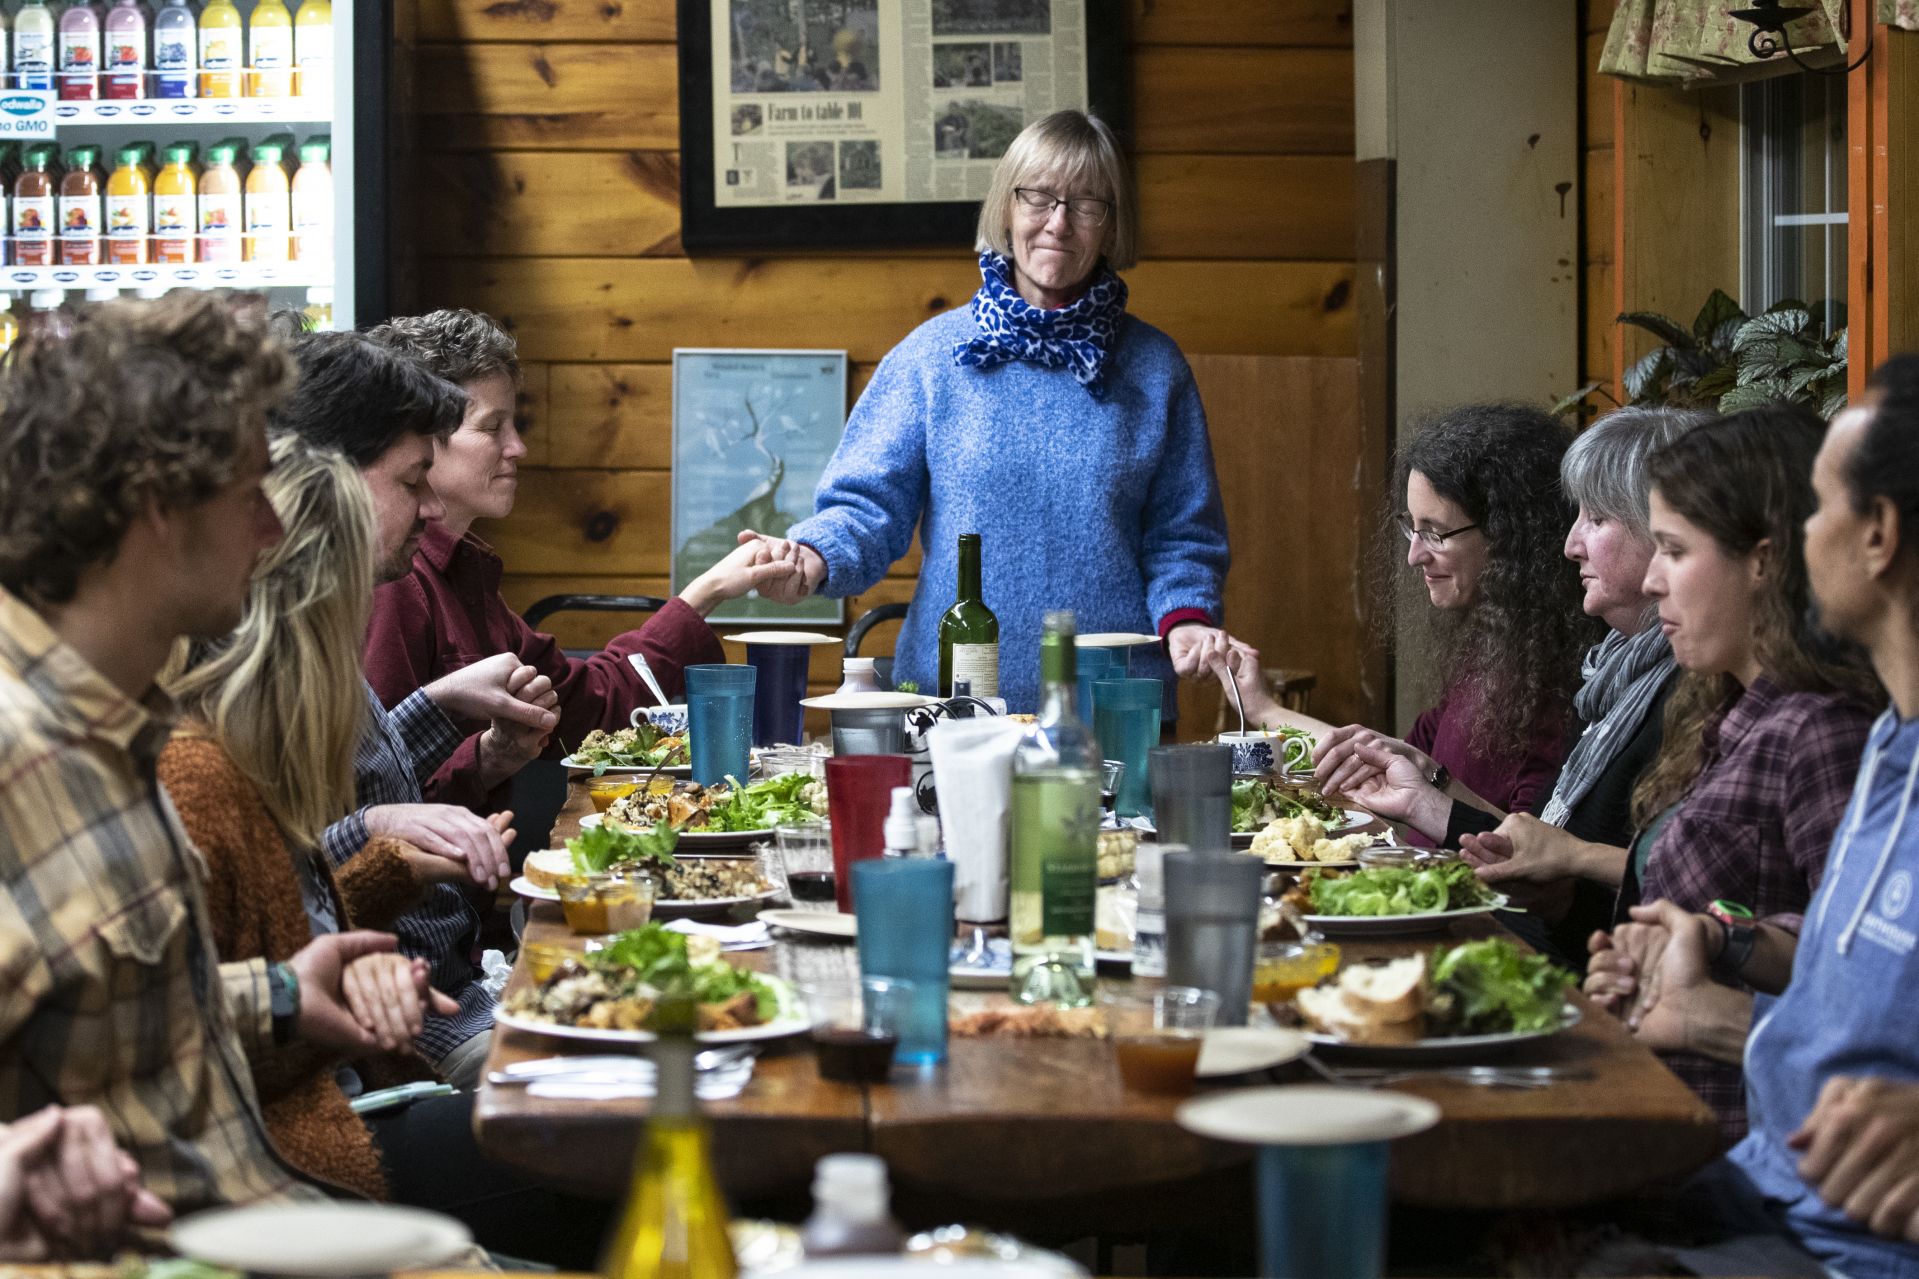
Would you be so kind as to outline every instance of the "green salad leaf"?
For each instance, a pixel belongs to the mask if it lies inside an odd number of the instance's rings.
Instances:
[[[801,793],[815,780],[809,773],[793,772],[762,780],[743,787],[734,779],[727,778],[732,787],[728,794],[709,805],[704,831],[747,831],[769,829],[779,824],[800,822],[816,816]]]
[[[595,729],[571,752],[576,763],[592,766],[594,777],[602,776],[609,767],[653,766],[686,758],[687,744],[685,737],[672,737],[662,733],[657,726],[649,722],[610,732]]]
[[[1496,897],[1480,883],[1470,866],[1462,862],[1448,862],[1434,867],[1379,867],[1363,869],[1348,876],[1332,877],[1311,869],[1302,876],[1310,896],[1313,914],[1339,916],[1388,916],[1432,913],[1490,905]]]
[[[664,824],[641,830],[633,830],[603,822],[565,841],[575,868],[581,874],[603,873],[616,865],[644,864],[658,870],[675,865],[674,851],[680,834],[675,827]]]
[[[1330,827],[1338,825],[1343,819],[1343,810],[1316,793],[1256,780],[1235,781],[1231,787],[1232,809],[1232,831],[1241,833],[1259,831],[1272,821],[1282,818],[1311,816]]]
[[[690,994],[697,1003],[721,1003],[743,992],[753,993],[761,1021],[772,1021],[779,1013],[779,1001],[774,989],[755,972],[730,965],[723,958],[695,964],[689,956],[686,936],[651,922],[644,927],[622,932],[598,951],[587,953],[586,964],[600,970],[622,970],[638,981],[668,994]]]
[[[1429,960],[1429,980],[1432,996],[1428,1003],[1429,1018],[1447,1035],[1468,1035],[1551,1030],[1559,1024],[1565,992],[1576,981],[1574,975],[1540,954],[1526,952],[1503,938],[1493,938],[1435,950]]]

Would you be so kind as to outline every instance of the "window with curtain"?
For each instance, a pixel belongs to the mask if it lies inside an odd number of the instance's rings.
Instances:
[[[1827,333],[1846,325],[1848,224],[1847,201],[1846,86],[1842,77],[1791,75],[1750,83],[1742,88],[1742,306],[1752,314],[1788,297],[1805,302]]]

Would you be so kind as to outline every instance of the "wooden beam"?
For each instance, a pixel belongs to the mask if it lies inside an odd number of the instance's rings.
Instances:
[[[923,319],[963,304],[977,288],[977,267],[961,254],[949,259],[465,259],[425,258],[421,264],[425,306],[468,306],[492,314],[519,335],[523,357],[533,360],[660,362],[677,346],[844,346],[855,360],[876,361]],[[1351,263],[1159,261],[1143,262],[1128,274],[1132,312],[1164,329],[1188,354],[1219,353],[1340,355],[1352,353]]]

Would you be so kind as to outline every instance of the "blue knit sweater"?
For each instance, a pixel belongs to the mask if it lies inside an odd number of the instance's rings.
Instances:
[[[1038,694],[1038,643],[1044,611],[1070,607],[1082,632],[1157,630],[1158,620],[1179,609],[1199,609],[1218,622],[1229,557],[1225,524],[1200,397],[1188,365],[1171,338],[1134,317],[1121,320],[1104,399],[1096,399],[1067,372],[1018,361],[986,370],[956,367],[952,346],[975,331],[970,311],[962,307],[925,322],[884,358],[858,402],[816,493],[816,513],[787,534],[817,549],[829,569],[824,594],[843,598],[870,589],[909,549],[917,522],[923,538],[923,566],[896,654],[895,677],[936,689],[938,619],[957,596],[957,537],[981,533],[984,597],[1001,622],[1000,688],[1012,711],[1034,711]],[[1135,650],[1131,673],[1171,679],[1171,668],[1159,649]]]

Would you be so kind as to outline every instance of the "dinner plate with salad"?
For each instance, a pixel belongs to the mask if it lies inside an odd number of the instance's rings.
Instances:
[[[646,774],[657,771],[661,776],[684,778],[690,776],[689,738],[684,734],[667,734],[651,723],[610,731],[597,729],[590,732],[572,752],[559,761],[567,769],[588,772],[593,776]]]
[[[1369,867],[1347,873],[1316,868],[1304,870],[1284,899],[1298,909],[1308,924],[1329,935],[1393,934],[1441,929],[1457,920],[1483,915],[1507,906],[1508,898],[1485,887],[1476,877],[1471,866],[1461,861],[1442,861],[1427,865]]]
[[[733,779],[709,787],[682,781],[665,792],[637,792],[617,798],[604,815],[592,814],[581,818],[581,830],[605,825],[637,831],[672,825],[680,831],[680,844],[690,853],[719,848],[737,848],[754,841],[770,838],[776,826],[818,819],[825,815],[827,804],[825,782],[807,773],[795,772],[740,785]]]
[[[1293,1005],[1314,1048],[1368,1055],[1386,1060],[1431,1061],[1468,1059],[1558,1034],[1579,1022],[1580,1010],[1565,998],[1577,978],[1542,955],[1527,951],[1504,938],[1487,938],[1381,963],[1348,965],[1334,978],[1298,994]]]
[[[648,874],[656,884],[652,913],[663,918],[719,913],[735,906],[778,898],[781,891],[764,876],[757,858],[750,856],[677,857],[677,845],[683,837],[669,825],[640,831],[600,826],[584,830],[560,849],[539,850],[528,855],[520,876],[509,885],[516,894],[535,900],[559,901],[558,885],[569,876],[616,873]]]
[[[495,1014],[498,1025],[560,1038],[607,1043],[646,1043],[656,1038],[651,1023],[663,996],[689,991],[698,1007],[700,1042],[729,1043],[782,1037],[806,1032],[810,1025],[796,992],[783,979],[729,963],[710,939],[688,937],[654,924],[615,935],[600,949],[563,962],[543,981],[511,990]]]

